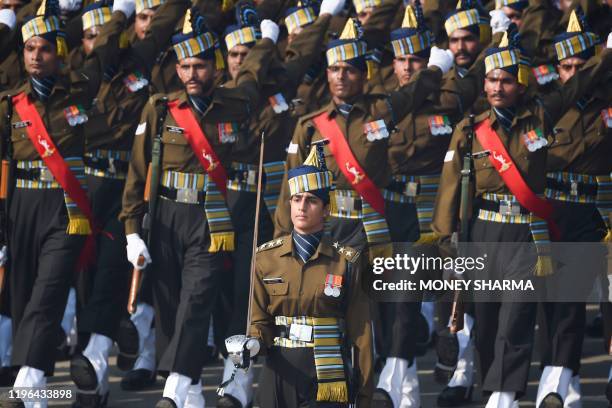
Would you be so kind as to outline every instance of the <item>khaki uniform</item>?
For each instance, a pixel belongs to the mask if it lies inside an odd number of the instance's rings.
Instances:
[[[10,184],[14,187],[7,216],[9,220],[8,246],[11,253],[8,264],[14,339],[12,363],[17,366],[27,365],[42,370],[51,375],[53,371],[55,351],[64,337],[60,324],[65,306],[72,275],[85,238],[81,235],[67,233],[69,210],[65,201],[64,192],[55,179],[46,176],[49,172],[26,133],[27,117],[21,117],[13,110],[11,121],[7,123],[9,96],[25,93],[32,101],[58,151],[78,178],[84,178],[82,160],[84,148],[84,134],[82,125],[70,126],[63,110],[75,105],[89,107],[97,92],[102,79],[102,68],[115,62],[112,50],[116,48],[119,35],[106,28],[101,31],[96,47],[81,71],[63,71],[58,74],[54,87],[46,102],[40,102],[29,80],[18,88],[0,95],[0,129],[12,129],[2,140],[1,154],[3,158],[9,151],[8,142],[12,145],[12,158],[20,172]]]
[[[476,325],[476,345],[480,354],[484,389],[492,391],[515,391],[520,395],[525,389],[533,340],[533,329],[535,321],[535,303],[475,303]],[[600,58],[594,58],[562,88],[540,99],[523,100],[517,104],[517,111],[509,134],[503,129],[492,110],[483,113],[476,117],[476,124],[488,118],[529,188],[537,194],[543,194],[546,184],[546,161],[547,149],[543,148],[530,152],[525,146],[522,136],[529,131],[539,129],[545,135],[551,135],[553,125],[610,67],[612,53],[604,51]],[[477,200],[475,215],[477,216],[471,223],[471,242],[528,242],[536,241],[530,229],[529,210],[521,209],[521,217],[507,218],[484,203],[493,201],[493,206],[506,199],[519,204],[491,163],[488,156],[474,159],[474,196]],[[464,120],[456,127],[446,156],[434,212],[433,231],[441,237],[444,244],[450,241],[450,235],[457,230],[462,159],[464,155],[468,121]],[[510,261],[520,254],[500,254],[488,258],[487,265],[497,271],[502,276],[529,278],[533,276],[533,267],[536,255],[526,253],[521,265]],[[473,154],[484,150],[475,137],[472,148]],[[504,350],[514,350],[512,357]],[[549,146],[554,140],[549,136],[548,140]],[[488,221],[497,218],[501,221]]]
[[[254,296],[252,300],[250,335],[259,339],[262,345],[260,353],[265,359],[260,385],[260,405],[268,407],[290,407],[305,406],[316,399],[317,384],[312,346],[304,345],[292,348],[280,340],[287,328],[277,324],[279,316],[294,317],[336,318],[344,322],[343,343],[343,352],[350,356],[350,348],[354,347],[354,368],[356,381],[357,402],[360,407],[369,407],[373,382],[372,339],[369,310],[369,301],[360,283],[364,272],[362,258],[354,249],[341,246],[324,235],[317,250],[307,263],[303,264],[295,252],[292,238],[289,234],[259,247],[256,257],[256,275],[254,281]],[[342,285],[339,298],[323,294],[327,275],[342,276]],[[298,362],[299,366],[293,366],[292,362]],[[293,375],[296,371],[300,372],[300,376]]]
[[[151,145],[161,123],[162,151],[160,196],[158,200],[158,213],[151,219],[153,235],[150,252],[154,261],[148,271],[152,279],[156,318],[157,355],[160,360],[158,366],[161,371],[176,372],[199,380],[205,355],[205,346],[211,309],[214,303],[223,269],[223,257],[221,252],[209,252],[211,237],[206,211],[201,204],[211,192],[205,185],[206,179],[205,171],[193,151],[181,128],[170,114],[160,118],[163,95],[154,95],[144,108],[134,141],[120,219],[125,222],[125,234],[140,232],[140,224],[146,208],[143,196],[148,165],[151,160]],[[211,101],[203,115],[191,108],[210,145],[224,168],[230,169],[233,142],[219,134],[225,123],[249,123],[249,116],[258,104],[258,85],[265,76],[274,48],[272,41],[262,40],[251,50],[236,80],[236,88],[214,88]],[[168,194],[187,188],[196,189],[196,203],[179,202]],[[167,95],[169,101],[177,100],[181,105],[189,103],[186,92],[182,90]],[[241,128],[235,138],[244,137],[247,128]]]

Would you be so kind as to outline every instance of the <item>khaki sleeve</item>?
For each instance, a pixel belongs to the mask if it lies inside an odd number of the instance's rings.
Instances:
[[[459,124],[454,132],[447,152],[444,159],[443,167],[433,213],[432,229],[434,233],[440,237],[440,242],[443,247],[449,244],[452,233],[457,231],[457,226],[460,203],[459,203],[461,191],[461,175],[462,161],[464,153],[464,139],[463,128]]]
[[[350,298],[348,305],[346,318],[347,328],[347,334],[350,342],[353,347],[354,369],[358,370],[359,376],[357,399],[357,406],[362,407],[370,407],[373,390],[374,373],[373,370],[373,341],[370,310],[371,304],[370,300],[362,287],[362,274],[366,273],[365,262],[360,258],[356,264],[350,264],[353,269],[353,280]]]
[[[232,85],[238,88],[249,100],[249,111],[253,111],[257,109],[260,104],[261,95],[259,91],[263,85],[269,78],[269,63],[274,60],[274,54],[276,51],[276,45],[269,39],[263,39],[258,41],[254,47],[249,51]]]
[[[152,141],[156,131],[155,126],[157,126],[156,113],[156,109],[151,99],[146,105],[141,116],[140,122],[137,128],[133,144],[130,162],[122,200],[122,209],[119,217],[120,221],[124,222],[126,235],[133,233],[141,233],[141,228],[142,218],[147,210],[147,206],[144,200],[144,193],[149,163],[151,162],[151,155]]]
[[[529,6],[523,11],[522,22],[519,30],[521,41],[521,45],[526,53],[532,57],[532,64],[536,66],[552,61],[556,61],[556,54],[553,45],[553,40],[559,25],[560,12],[552,6],[552,2],[544,0],[531,0]]]
[[[249,330],[249,336],[257,338],[261,346],[259,355],[266,355],[268,350],[273,344],[275,333],[274,317],[267,313],[269,301],[269,297],[263,283],[262,273],[257,263],[253,285],[253,297],[251,300],[251,322]]]
[[[395,118],[396,124],[409,113],[418,109],[425,100],[428,95],[439,90],[441,85],[442,75],[442,71],[436,67],[432,67],[418,72],[410,82],[397,91],[390,93],[390,102]]]
[[[285,167],[285,171],[282,182],[274,218],[274,224],[275,228],[274,235],[274,239],[285,235],[290,234],[293,229],[290,213],[290,202],[289,204],[290,195],[287,174],[289,170],[302,164],[307,156],[307,145],[310,139],[306,140],[307,126],[303,123],[299,123],[295,130],[294,135],[288,148],[288,153]]]
[[[368,48],[384,47],[389,40],[389,36],[394,18],[397,14],[401,4],[401,0],[384,0],[380,6],[375,7],[369,19],[363,27],[364,35],[364,39],[368,44]]]

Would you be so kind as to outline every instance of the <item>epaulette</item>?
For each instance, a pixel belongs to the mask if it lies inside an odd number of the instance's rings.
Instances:
[[[360,251],[354,249],[348,246],[342,246],[339,242],[335,241],[332,245],[335,250],[343,257],[349,262],[354,263],[358,258],[360,254]]]
[[[156,106],[157,104],[168,100],[167,95],[162,93],[158,93],[151,95],[149,99],[149,103],[153,106]]]
[[[317,110],[307,114],[300,117],[299,122],[300,125],[304,125],[304,124],[320,114],[327,111],[328,108],[327,105]]]
[[[284,240],[284,238],[279,238],[267,242],[259,246],[256,251],[257,253],[266,250],[270,249],[275,248],[283,244]]]

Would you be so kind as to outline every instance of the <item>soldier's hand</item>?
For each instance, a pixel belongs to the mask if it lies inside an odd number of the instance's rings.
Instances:
[[[3,24],[9,27],[11,31],[15,28],[16,22],[16,17],[15,12],[11,9],[6,8],[8,9],[4,9],[0,10],[0,24]]]
[[[249,350],[250,357],[252,358],[256,356],[259,353],[260,349],[260,344],[258,340],[254,338],[249,338],[246,343],[245,348]]]
[[[435,66],[441,69],[444,74],[449,71],[453,64],[454,58],[452,52],[448,50],[441,49],[435,46],[431,47],[430,59],[429,57],[428,67]]]
[[[320,11],[319,15],[328,14],[334,16],[338,14],[344,7],[345,1],[343,0],[323,0],[320,7]]]
[[[5,245],[0,248],[0,267],[4,266],[6,263],[8,259],[8,255],[7,246]]]
[[[506,31],[509,26],[511,21],[502,10],[493,10],[489,12],[491,19],[490,24],[492,29],[492,33],[494,34]]]
[[[123,13],[126,17],[128,19],[132,16],[135,10],[135,1],[133,0],[115,0],[113,4],[113,12],[115,11],[119,11]]]
[[[143,269],[152,262],[152,260],[146,245],[145,243],[137,233],[136,233],[126,235],[127,245],[127,257],[130,263],[137,269]],[[140,255],[145,259],[144,264],[139,264],[138,262]]]
[[[70,12],[75,11],[80,9],[82,4],[82,0],[59,0],[59,4],[61,11],[66,12]]]
[[[610,32],[608,36],[607,41],[606,47],[608,48],[612,48],[612,32]]]
[[[276,44],[279,34],[279,29],[278,25],[271,20],[265,19],[261,22],[260,27],[262,38],[267,38],[271,40]]]

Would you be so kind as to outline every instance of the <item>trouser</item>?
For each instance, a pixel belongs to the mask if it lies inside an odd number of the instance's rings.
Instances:
[[[301,407],[324,408],[341,408],[348,407],[348,404],[336,403],[316,403],[317,387],[317,377],[312,348],[295,348],[271,347],[266,356],[260,376],[258,394],[259,406],[269,408]]]
[[[118,215],[121,209],[121,203],[124,181],[120,180],[93,176],[89,174],[88,179],[90,201],[95,219],[102,228],[104,232],[97,237],[96,263],[89,270],[89,279],[91,283],[86,303],[80,313],[78,330],[82,333],[97,333],[115,339],[121,317],[126,314],[131,264],[127,261],[126,252],[126,242],[123,224],[118,220]]]
[[[220,321],[228,321],[228,326],[225,332],[227,337],[238,334],[245,334],[249,297],[250,270],[255,221],[256,199],[256,193],[245,191],[228,190],[228,206],[236,236],[236,246],[232,258],[233,280],[231,285],[223,281],[225,299],[231,299],[231,303],[224,302],[232,305],[232,310],[226,310],[223,315],[216,315]],[[260,211],[258,238],[258,245],[271,240],[273,235],[273,224],[268,211],[262,200]]]
[[[519,398],[524,392],[528,377],[534,338],[534,331],[537,303],[512,301],[512,293],[504,293],[505,298],[503,302],[478,302],[474,303],[476,346],[480,356],[480,372],[483,379],[483,389],[487,391],[501,391],[516,392]],[[537,258],[535,251],[529,244],[515,250],[503,252],[503,245],[499,245],[502,250],[488,254],[486,265],[499,276],[508,279],[531,279]],[[514,224],[493,222],[476,219],[473,224],[471,238],[472,242],[505,242],[526,243],[531,241],[531,232],[528,224]]]
[[[210,314],[218,291],[218,284],[223,268],[221,253],[209,253],[210,233],[204,209],[201,205],[178,203],[159,197],[158,202],[158,211],[153,221],[153,238],[150,251],[153,262],[146,272],[151,272],[153,293],[156,315],[156,354],[158,361],[158,370],[164,373],[174,372],[190,377],[196,383],[200,378],[205,356],[206,339],[208,335]]]
[[[68,217],[62,189],[26,189],[16,188],[12,196],[9,214],[9,243],[10,247],[9,268],[9,283],[11,295],[11,312],[13,320],[13,345],[12,364],[18,366],[26,365],[44,371],[46,375],[52,375],[54,367],[57,348],[66,336],[60,326],[77,260],[85,240],[85,236],[67,234]]]

